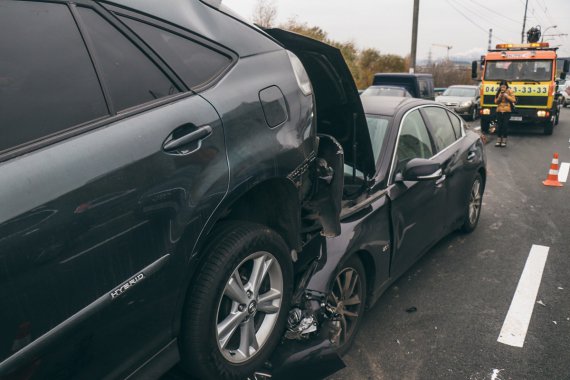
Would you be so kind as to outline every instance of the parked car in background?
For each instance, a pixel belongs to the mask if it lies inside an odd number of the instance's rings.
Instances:
[[[560,96],[560,100],[561,104],[563,107],[567,107],[570,103],[570,81],[568,80],[561,80],[558,89]]]
[[[436,97],[442,95],[445,91],[448,88],[446,87],[438,87],[434,88],[434,93]]]
[[[480,90],[479,86],[459,85],[454,85],[447,88],[442,95],[438,96],[435,101],[445,105],[459,114],[467,117],[471,120],[475,120],[479,114],[479,108]]]
[[[344,173],[344,188],[342,204],[340,236],[332,238],[317,236],[306,245],[320,252],[315,267],[315,272],[308,281],[307,290],[301,300],[315,300],[315,310],[319,309],[319,303],[340,316],[339,350],[342,354],[348,350],[361,323],[365,310],[373,305],[387,288],[435,244],[446,235],[458,229],[467,232],[473,231],[478,225],[487,175],[484,146],[479,135],[467,129],[463,120],[452,111],[437,103],[413,98],[361,96],[367,119],[376,171],[371,175],[347,168]]]
[[[406,89],[402,87],[392,86],[380,86],[374,85],[367,88],[361,95],[364,96],[383,96],[404,97],[413,97]]]
[[[356,87],[338,49],[309,52],[292,46],[303,60],[262,31],[236,17],[217,2],[174,0],[168,2],[110,1],[7,1],[0,2],[0,136],[0,334],[0,379],[96,379],[153,378],[180,360],[183,367],[201,379],[243,379],[265,365],[282,339],[302,264],[313,259],[304,247],[312,235],[338,236],[342,193],[342,175],[331,180],[331,173],[342,173],[344,162],[370,178],[375,173],[367,127]],[[289,365],[308,356],[287,358]],[[288,349],[296,354],[305,347]]]
[[[434,92],[434,87],[433,76],[429,74],[418,73],[414,74],[408,73],[376,73],[374,77],[372,85],[376,86],[379,85],[384,85],[402,87],[406,89],[413,97],[434,100],[435,97]]]

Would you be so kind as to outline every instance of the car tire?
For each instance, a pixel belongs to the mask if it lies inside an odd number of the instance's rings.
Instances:
[[[180,334],[181,364],[186,371],[200,379],[223,379],[240,380],[248,377],[264,365],[281,339],[291,302],[293,282],[293,267],[288,247],[281,236],[271,229],[261,225],[245,222],[222,223],[211,236],[210,243],[205,249],[206,255],[205,263],[199,268],[195,279],[189,289],[183,309],[182,329]]]
[[[484,184],[481,175],[477,174],[473,180],[470,187],[469,194],[466,206],[464,220],[462,225],[461,230],[466,233],[470,233],[476,229],[480,216],[481,212]]]
[[[477,106],[474,106],[472,111],[471,114],[471,121],[475,121],[477,117],[478,112],[477,111]]]
[[[481,131],[485,134],[489,134],[490,128],[490,120],[487,118],[481,118],[481,122],[480,120],[481,126]]]
[[[361,261],[356,255],[347,260],[336,273],[328,296],[328,304],[339,314],[340,330],[336,345],[338,354],[342,356],[346,354],[352,345],[358,330],[360,326],[365,309],[367,293],[367,286],[365,269]]]
[[[552,135],[555,124],[554,118],[551,118],[551,119],[545,122],[544,121],[543,131],[544,135]]]

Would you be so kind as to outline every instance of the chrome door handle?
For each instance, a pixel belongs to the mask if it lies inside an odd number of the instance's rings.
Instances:
[[[470,161],[472,161],[476,156],[476,152],[472,151],[470,151],[467,156],[467,160]]]
[[[168,140],[164,143],[163,148],[166,151],[171,151],[175,150],[180,147],[202,139],[206,137],[211,134],[213,130],[211,126],[207,125],[200,127],[195,130],[175,139]]]

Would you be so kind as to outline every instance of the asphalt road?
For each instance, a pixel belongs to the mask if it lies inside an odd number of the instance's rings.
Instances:
[[[570,108],[562,109],[561,119],[552,136],[543,136],[541,129],[512,127],[507,148],[494,148],[495,136],[491,137],[486,147],[488,160],[488,177],[479,226],[471,235],[453,233],[431,250],[386,292],[372,309],[368,310],[354,345],[345,358],[347,367],[328,380],[369,379],[379,380],[452,379],[483,380],[570,379],[570,183],[561,188],[547,187],[542,184],[548,173],[554,152],[560,153],[560,162],[570,162]],[[523,347],[515,347],[497,342],[528,257],[533,244],[549,247],[542,277],[538,276],[539,286],[531,316]],[[416,312],[406,312],[411,307],[417,308]]]

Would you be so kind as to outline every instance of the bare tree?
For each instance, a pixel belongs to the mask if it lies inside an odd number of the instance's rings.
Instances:
[[[277,6],[274,0],[257,0],[253,15],[253,22],[263,28],[268,28],[273,26],[277,15]]]

